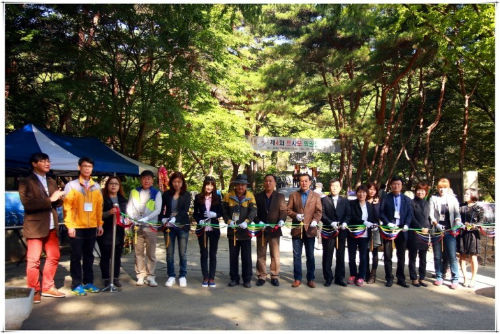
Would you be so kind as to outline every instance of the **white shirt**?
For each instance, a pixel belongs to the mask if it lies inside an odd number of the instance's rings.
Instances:
[[[34,173],[42,184],[44,188],[47,195],[48,196],[50,197],[48,187],[47,179],[45,175],[43,176],[40,175],[35,172]],[[54,229],[54,218],[51,210],[50,217],[50,224],[49,229]]]
[[[335,209],[337,206],[337,202],[339,198],[338,194],[337,196],[332,196],[332,198],[334,205]]]
[[[362,218],[363,222],[367,221],[368,219],[368,215],[366,202],[362,205],[360,204],[361,209],[362,213]],[[368,237],[368,235],[367,228],[364,233],[360,236],[364,238]]]

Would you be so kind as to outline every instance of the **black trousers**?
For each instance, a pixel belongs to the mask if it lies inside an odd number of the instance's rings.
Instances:
[[[70,260],[70,271],[72,279],[72,290],[82,283],[84,284],[93,283],[93,262],[94,260],[93,251],[96,239],[97,228],[87,228],[83,229],[77,228],[75,238],[70,238],[71,253]]]
[[[102,279],[111,279],[111,274],[110,270],[111,266],[112,246],[109,242],[105,242],[102,238],[97,238],[97,243],[98,243],[101,255],[99,265],[100,266]],[[115,244],[115,251],[114,274],[114,279],[119,278],[121,265],[121,258],[123,250],[123,243],[119,244]]]
[[[239,267],[239,255],[241,249],[242,274],[243,282],[245,283],[251,281],[252,273],[251,243],[251,239],[245,240],[236,240],[236,245],[234,245],[234,238],[228,238],[229,246],[229,251],[230,279],[233,281],[240,282]]]
[[[405,281],[404,269],[405,265],[405,261],[406,241],[402,232],[398,234],[395,240],[396,251],[397,259],[397,264],[396,277],[398,282],[402,282]],[[384,240],[384,261],[385,277],[386,281],[391,281],[395,278],[392,273],[392,257],[393,249],[391,240]]]
[[[378,255],[378,247],[374,247],[373,251],[371,253],[369,249],[371,241],[371,239],[368,245],[368,258],[370,253],[372,254],[371,268],[372,271],[376,271],[378,267],[379,256]],[[369,257],[367,262],[366,279],[365,277],[366,281],[369,277],[370,273],[370,264]]]
[[[409,252],[409,265],[408,263],[410,279],[413,280],[417,280],[416,263],[416,258],[418,254],[419,260],[418,280],[422,280],[425,279],[426,271],[426,258],[427,250],[425,249],[411,249],[410,247]]]
[[[203,279],[215,279],[215,274],[217,261],[216,257],[217,253],[218,244],[220,236],[220,229],[215,229],[208,232],[204,232],[198,237],[198,241],[200,249],[200,261]],[[206,234],[206,248],[205,245],[205,238],[204,234]]]
[[[340,281],[344,281],[345,277],[345,253],[346,235],[344,231],[340,231],[339,235],[335,238],[329,239],[322,239],[323,253],[322,260],[322,264],[324,280],[328,282],[335,280],[336,282]],[[335,276],[333,273],[332,268],[333,256],[335,249],[336,253]],[[336,242],[337,237],[338,239],[338,248],[336,249]]]

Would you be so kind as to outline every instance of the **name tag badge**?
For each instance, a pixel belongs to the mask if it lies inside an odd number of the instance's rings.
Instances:
[[[399,211],[395,211],[394,214],[394,218],[396,219],[400,219],[400,215]]]
[[[93,211],[92,204],[93,203],[85,202],[84,205],[84,211],[87,212],[91,212]]]
[[[445,221],[445,214],[440,214],[440,221]]]

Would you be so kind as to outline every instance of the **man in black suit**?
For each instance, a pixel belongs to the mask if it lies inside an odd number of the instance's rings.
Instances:
[[[329,181],[330,189],[330,194],[321,199],[322,207],[322,218],[323,226],[327,228],[332,228],[336,230],[340,228],[338,236],[330,239],[322,238],[323,252],[323,256],[322,263],[325,286],[330,286],[334,278],[336,284],[343,286],[348,286],[345,282],[345,247],[347,232],[345,228],[350,219],[350,208],[349,201],[345,198],[339,196],[341,189],[340,180],[333,179]],[[336,247],[336,238],[338,238],[338,246],[336,256],[335,277],[332,272],[332,262],[334,250]]]
[[[396,272],[397,284],[408,289],[409,285],[405,281],[404,269],[405,263],[405,255],[407,239],[407,232],[413,216],[413,211],[410,198],[402,194],[402,179],[399,177],[393,177],[390,182],[391,192],[386,195],[381,201],[380,216],[384,226],[391,228],[401,228],[404,230],[399,233],[395,241],[397,260],[397,270]],[[392,273],[392,240],[384,240],[384,264],[386,280],[386,287],[392,287],[394,277]]]

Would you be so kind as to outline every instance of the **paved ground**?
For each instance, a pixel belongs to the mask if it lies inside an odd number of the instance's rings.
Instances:
[[[380,262],[377,282],[373,285],[340,287],[336,285],[327,288],[322,285],[321,246],[316,245],[316,279],[318,286],[315,290],[303,285],[297,289],[291,288],[292,276],[292,247],[290,238],[283,237],[281,243],[281,257],[282,271],[280,287],[272,287],[268,281],[263,287],[252,286],[251,290],[238,286],[233,288],[227,287],[228,278],[228,243],[225,237],[220,239],[215,289],[202,288],[199,264],[199,249],[195,235],[190,235],[188,250],[188,288],[167,288],[163,286],[166,280],[165,250],[163,237],[159,237],[157,252],[158,259],[157,274],[158,287],[136,287],[132,255],[123,256],[122,279],[124,285],[119,293],[101,293],[80,297],[70,295],[69,255],[64,251],[57,274],[56,285],[69,295],[63,299],[43,298],[41,304],[34,305],[31,315],[24,323],[22,329],[31,330],[106,330],[124,329],[133,330],[233,330],[237,329],[272,330],[442,330],[474,330],[491,331],[496,330],[496,321],[494,291],[495,283],[495,268],[491,266],[480,266],[478,280],[475,289],[467,289],[462,286],[455,291],[448,288],[449,281],[445,280],[445,286],[438,287],[432,286],[406,289],[395,285],[389,289],[383,285],[383,261]],[[6,264],[6,286],[25,286],[25,265]],[[428,253],[428,277],[433,273],[432,253]],[[102,286],[96,258],[95,267],[96,285]],[[252,249],[254,264],[256,257],[254,244]]]

